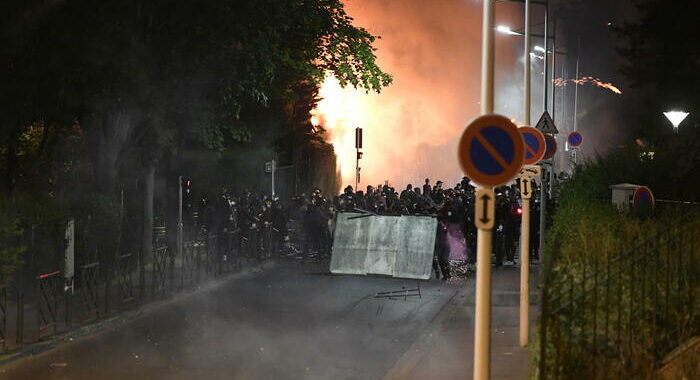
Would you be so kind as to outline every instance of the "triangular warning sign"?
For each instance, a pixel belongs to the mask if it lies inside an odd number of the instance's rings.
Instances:
[[[550,134],[557,134],[559,133],[548,111],[544,111],[544,112],[535,127],[535,128],[539,130],[543,133]]]

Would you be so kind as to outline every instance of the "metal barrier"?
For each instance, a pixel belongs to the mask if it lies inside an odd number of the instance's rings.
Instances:
[[[8,300],[8,284],[0,284],[0,346],[3,352],[6,345],[7,335],[7,331]]]
[[[220,274],[220,263],[218,245],[218,235],[208,235],[206,242],[206,253],[205,257],[206,271],[207,274],[216,276]]]
[[[172,275],[169,275],[172,270],[172,258],[168,246],[164,246],[153,249],[153,260],[152,264],[153,268],[152,273],[152,295],[163,295],[168,289],[168,278],[172,279]]]
[[[60,287],[61,271],[55,271],[48,273],[42,274],[36,277],[39,297],[38,302],[38,332],[39,338],[44,337],[49,329],[53,328],[54,335],[57,331],[58,309],[58,300]]]
[[[167,245],[155,247],[144,264],[148,275],[142,283],[136,284],[140,277],[135,277],[139,267],[134,254],[116,255],[113,260],[102,262],[94,261],[76,268],[75,286],[65,283],[62,270],[48,271],[37,276],[35,256],[32,250],[33,244],[17,243],[29,247],[30,257],[26,272],[18,271],[14,284],[0,284],[0,352],[10,336],[19,345],[33,342],[72,327],[96,320],[130,305],[137,305],[168,294],[177,288],[184,289],[242,267],[241,257],[247,257],[249,263],[271,256],[275,245],[270,239],[280,238],[272,233],[263,234],[256,229],[245,233],[239,230],[227,232],[219,236],[208,234],[202,229],[198,239],[184,242],[181,257],[176,257]],[[152,287],[143,297],[137,296],[137,286]],[[52,246],[54,235],[41,236],[47,248]],[[57,261],[40,263],[50,268],[56,268]],[[162,244],[168,240],[162,233],[158,239]],[[9,289],[15,289],[12,300],[8,299]],[[31,330],[39,333],[32,333],[29,340],[23,335]],[[174,274],[176,258],[179,272]],[[58,238],[63,239],[61,228],[55,228],[61,234]],[[110,286],[116,286],[116,291],[110,292]],[[111,302],[119,307],[110,308]],[[34,331],[34,319],[38,323]],[[88,247],[84,247],[81,252],[85,252]]]
[[[666,355],[691,337],[700,333],[700,311],[696,298],[700,293],[700,220],[696,217],[656,233],[617,256],[607,255],[601,260],[591,260],[589,268],[584,265],[582,275],[577,276],[574,271],[559,271],[552,273],[550,267],[545,270],[541,307],[539,361],[538,366],[540,378],[620,378],[632,376],[646,376],[658,366]]]
[[[183,242],[183,254],[181,268],[181,286],[184,287],[192,286],[198,282],[199,256],[199,249],[205,244],[201,241],[195,240]]]
[[[123,305],[134,301],[135,299],[132,271],[132,254],[126,254],[117,256],[116,265],[116,272],[118,295],[119,304]]]
[[[80,286],[78,290],[80,298],[85,309],[86,315],[83,321],[91,321],[99,318],[99,299],[98,294],[99,262],[95,262],[80,267]]]

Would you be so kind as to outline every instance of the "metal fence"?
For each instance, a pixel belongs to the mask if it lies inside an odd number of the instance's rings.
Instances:
[[[659,367],[665,356],[677,347],[700,332],[700,310],[698,303],[700,292],[700,218],[689,216],[676,225],[666,227],[637,242],[630,250],[617,255],[602,254],[586,262],[580,270],[552,270],[551,263],[545,272],[541,306],[538,370],[540,379],[603,378],[626,378],[647,376]]]
[[[102,261],[94,261],[94,255],[87,255],[81,259],[76,254],[76,270],[73,284],[65,280],[63,269],[62,254],[64,247],[61,240],[62,230],[54,227],[47,229],[45,237],[37,228],[24,234],[27,238],[21,243],[27,247],[24,265],[10,283],[0,285],[0,348],[5,351],[41,340],[87,323],[93,323],[117,312],[165,297],[178,292],[194,288],[208,281],[251,265],[280,257],[282,236],[273,231],[270,225],[244,231],[229,231],[217,236],[200,231],[186,235],[193,237],[184,243],[180,253],[176,247],[168,246],[161,230],[155,232],[161,236],[153,241],[159,242],[144,260],[139,260],[138,254],[128,254],[102,255]],[[44,247],[34,243],[41,240]],[[145,289],[142,297],[138,289]]]

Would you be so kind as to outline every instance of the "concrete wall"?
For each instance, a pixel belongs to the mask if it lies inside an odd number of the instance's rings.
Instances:
[[[357,218],[363,214],[351,213],[339,213],[337,219],[330,269],[334,274],[385,275],[402,278],[423,279],[430,279],[437,224],[437,218],[426,216],[368,216]]]

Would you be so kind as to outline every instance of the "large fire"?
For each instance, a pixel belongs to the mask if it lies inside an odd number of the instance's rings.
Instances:
[[[473,1],[454,0],[440,1],[411,1],[408,7],[405,0],[343,0],[349,15],[354,18],[356,24],[382,37],[376,43],[379,66],[394,77],[394,83],[379,94],[349,87],[341,88],[337,80],[329,75],[321,86],[319,95],[322,99],[312,114],[312,122],[325,128],[338,156],[338,166],[344,185],[355,185],[355,156],[354,131],[357,126],[363,128],[363,156],[360,161],[361,173],[360,189],[388,181],[398,188],[409,184],[420,186],[427,177],[434,183],[440,179],[450,186],[462,178],[456,155],[458,139],[468,121],[479,114],[481,3]],[[516,62],[513,47],[505,42],[516,44],[515,40],[500,42],[497,53],[503,62]],[[514,88],[506,75],[500,75],[496,85],[502,88]],[[500,106],[518,94],[517,87],[509,93],[501,92]],[[521,102],[514,97],[510,106],[500,112],[510,115]],[[509,72],[513,70],[513,63],[498,67]]]
[[[367,101],[369,95],[357,90],[349,88],[342,88],[336,78],[332,76],[328,76],[320,88],[319,93],[321,100],[311,114],[312,125],[325,127],[328,136],[328,140],[333,146],[338,159],[338,169],[345,184],[354,183],[355,148],[354,131],[356,127],[365,127],[366,121],[372,111]]]

